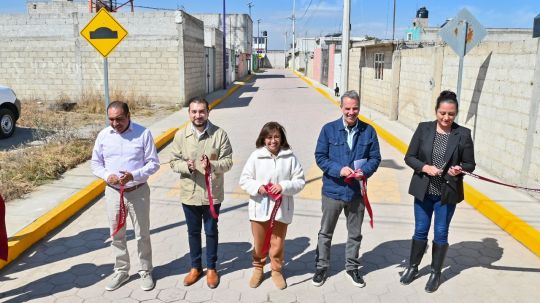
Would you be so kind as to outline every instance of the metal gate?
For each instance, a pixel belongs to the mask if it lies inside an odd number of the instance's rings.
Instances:
[[[206,94],[210,93],[214,91],[215,75],[215,49],[211,47],[205,47],[205,64],[206,86]]]
[[[329,48],[327,47],[321,49],[321,82],[323,85],[328,86],[328,82],[329,64]]]

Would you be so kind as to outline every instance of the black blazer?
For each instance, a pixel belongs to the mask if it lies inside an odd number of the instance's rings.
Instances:
[[[453,177],[446,173],[451,166],[460,165],[464,171],[471,172],[475,169],[474,148],[470,130],[455,123],[453,123],[447,145],[444,158],[445,165],[443,169],[443,177],[446,181],[442,186],[441,193],[442,204],[447,203],[455,204],[460,202],[464,199],[463,182],[463,174]],[[423,200],[428,189],[429,183],[429,176],[421,171],[424,165],[432,165],[432,154],[437,122],[432,120],[429,122],[423,122],[419,124],[412,138],[404,159],[407,165],[414,170],[409,189],[409,193],[419,200]]]

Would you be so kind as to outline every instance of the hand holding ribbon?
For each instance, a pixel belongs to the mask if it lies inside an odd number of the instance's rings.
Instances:
[[[211,178],[212,170],[211,166],[210,161],[207,155],[202,155],[202,161],[207,164],[203,166],[205,170],[205,184],[207,189],[209,204],[211,215],[214,219],[218,219],[218,215],[215,209],[212,192],[212,182]]]
[[[363,199],[365,207],[370,217],[370,225],[373,229],[373,214],[371,206],[368,198],[367,191],[367,179],[364,175],[362,171],[363,170],[357,169],[352,173],[350,174],[345,178],[345,182],[351,185],[354,179],[359,179],[361,190],[361,192]]]
[[[264,243],[263,241],[262,256],[266,256],[270,246],[270,241],[271,237],[275,224],[275,218],[278,210],[281,205],[282,201],[282,193],[272,193],[271,188],[275,185],[271,183],[266,184],[268,185],[264,185],[265,191],[266,189],[267,194],[271,199],[275,201],[275,203],[271,214],[269,226],[267,228]]]

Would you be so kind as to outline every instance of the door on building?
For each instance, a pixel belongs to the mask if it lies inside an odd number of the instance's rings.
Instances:
[[[215,49],[211,47],[205,47],[205,63],[206,85],[206,94],[210,93],[214,91],[215,75]]]
[[[329,51],[328,47],[326,47],[321,49],[321,83],[326,86],[328,86],[328,82],[329,62]]]

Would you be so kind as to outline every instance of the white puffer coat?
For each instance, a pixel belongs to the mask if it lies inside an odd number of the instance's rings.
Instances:
[[[251,154],[244,167],[241,175],[239,183],[242,189],[246,191],[250,196],[249,207],[249,219],[251,220],[264,222],[269,220],[274,206],[275,202],[266,196],[263,196],[258,193],[260,186],[265,185],[269,183],[278,184],[282,187],[282,203],[276,214],[276,220],[286,224],[291,224],[294,210],[293,195],[301,191],[305,184],[304,173],[301,165],[291,150],[281,150],[275,159],[265,146],[256,150]]]

